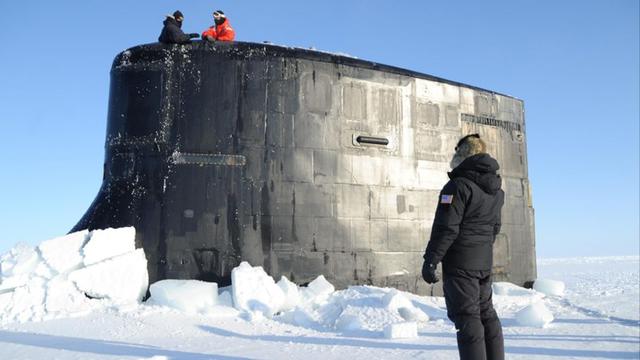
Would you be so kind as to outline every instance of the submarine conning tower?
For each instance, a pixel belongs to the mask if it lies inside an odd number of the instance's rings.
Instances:
[[[494,248],[494,279],[522,285],[536,278],[534,218],[528,175],[523,101],[507,95],[403,69],[330,53],[271,45],[240,42],[210,43],[197,41],[186,45],[149,44],[134,47],[117,55],[112,66],[103,181],[97,197],[73,230],[136,226],[136,244],[145,249],[151,283],[164,278],[214,280],[222,286],[230,284],[230,271],[242,261],[261,266],[277,280],[282,274],[301,285],[322,274],[338,288],[359,284],[392,287],[421,294],[441,294],[441,282],[433,288],[422,281],[420,271],[441,187],[448,181],[447,173],[457,140],[465,134],[479,133],[500,163],[506,200],[502,216],[503,225]]]

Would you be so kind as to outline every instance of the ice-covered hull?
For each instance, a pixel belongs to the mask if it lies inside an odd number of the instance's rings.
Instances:
[[[390,286],[419,293],[440,293],[423,282],[419,273],[437,201],[457,140],[464,134],[477,131],[488,143],[490,152],[500,161],[507,199],[503,214],[503,229],[495,244],[495,278],[521,284],[535,278],[535,254],[533,218],[527,171],[523,102],[511,97],[414,72],[332,54],[260,44],[196,42],[188,45],[141,45],[119,54],[113,63],[106,144],[104,180],[98,196],[74,229],[136,226],[138,243],[147,253],[151,281],[167,278],[194,278],[228,283],[231,269],[244,260],[263,267],[274,277],[284,275],[301,284],[323,274],[338,287],[359,284]]]

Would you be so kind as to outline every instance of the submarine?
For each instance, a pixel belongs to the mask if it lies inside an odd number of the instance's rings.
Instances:
[[[477,133],[487,142],[488,152],[499,161],[506,196],[502,214],[503,225],[494,245],[493,281],[507,281],[523,286],[536,278],[534,212],[528,175],[524,101],[504,94],[413,71],[337,54],[263,43],[195,41],[186,45],[146,44],[133,47],[116,55],[111,70],[103,181],[95,200],[72,230],[135,226],[137,247],[145,248],[150,283],[163,279],[197,279],[229,285],[231,270],[243,261],[259,266],[276,279],[283,275],[302,286],[322,274],[339,289],[358,284],[391,287],[423,295],[442,295],[441,282],[430,286],[421,279],[420,271],[439,195],[444,184],[457,141],[466,134]]]

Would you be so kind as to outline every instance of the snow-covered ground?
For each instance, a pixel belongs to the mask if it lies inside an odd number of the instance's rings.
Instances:
[[[116,270],[123,267],[144,268],[145,263],[131,247],[132,232],[123,229],[100,233],[84,233],[43,243],[34,249],[22,246],[0,258],[0,359],[324,359],[457,359],[455,328],[446,318],[443,298],[420,297],[393,289],[362,286],[336,291],[321,276],[307,287],[298,287],[286,280],[274,281],[258,268],[244,264],[234,270],[232,287],[218,289],[214,284],[198,282],[167,282],[153,284],[151,300],[139,304],[139,288],[147,286],[143,278],[127,282],[120,281],[129,274]],[[537,291],[524,289],[505,283],[494,284],[494,303],[503,323],[507,359],[640,359],[640,325],[639,256],[595,258],[543,259],[538,261],[539,278],[557,281],[538,282]],[[91,299],[78,296],[78,292],[92,295]],[[111,237],[117,236],[124,240],[115,243]]]

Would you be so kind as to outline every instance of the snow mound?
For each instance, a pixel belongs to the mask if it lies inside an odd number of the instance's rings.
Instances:
[[[364,321],[358,315],[353,313],[349,313],[353,308],[349,307],[339,316],[335,323],[335,329],[344,332],[353,332],[358,331],[365,330],[366,326]]]
[[[260,267],[243,262],[231,271],[231,285],[220,290],[216,283],[193,280],[161,280],[149,286],[151,296],[144,311],[162,311],[168,307],[189,314],[201,314],[214,317],[238,317],[254,323],[269,319],[319,331],[347,333],[351,335],[392,339],[417,337],[417,330],[433,318],[440,323],[447,320],[436,298],[424,298],[394,289],[365,286],[354,286],[339,291],[321,274],[306,286],[299,286],[282,276],[277,283]],[[146,293],[148,282],[145,256],[142,249],[135,249],[135,228],[124,228],[80,232],[46,241],[36,248],[25,245],[18,245],[0,258],[0,323],[48,319],[81,315],[110,305],[125,310],[129,304],[138,304]],[[517,311],[516,319],[522,326],[543,327],[553,321],[553,315],[544,305],[542,293],[522,288],[509,283],[495,283],[493,289],[499,299],[497,309],[501,311]],[[546,286],[557,292],[558,283],[547,281]]]
[[[239,266],[233,269],[231,274],[232,282],[232,294],[235,307],[239,310],[251,313],[257,312],[266,317],[270,318],[280,310],[285,301],[285,295],[283,291],[267,273],[260,266],[252,267],[248,262],[242,262]]]
[[[457,359],[456,329],[446,316],[444,297],[416,295],[391,289],[360,286],[336,291],[319,303],[300,302],[291,310],[284,310],[271,321],[263,317],[262,324],[245,321],[245,316],[219,321],[211,320],[211,314],[185,315],[163,306],[147,305],[98,312],[84,318],[64,319],[42,324],[13,324],[2,327],[2,359],[101,359],[107,357],[164,360],[182,358],[219,358],[280,359],[284,358],[369,360],[375,358],[395,359],[422,358]],[[569,358],[638,357],[638,272],[640,268],[637,258],[634,262],[621,264],[613,261],[596,265],[592,263],[568,267],[560,262],[537,270],[546,277],[565,281],[568,290],[562,300],[530,289],[525,296],[516,295],[520,289],[510,295],[495,295],[493,302],[503,323],[503,329],[507,343],[506,358]],[[515,321],[515,314],[536,301],[541,301],[553,314],[555,320],[544,328],[522,326]],[[428,323],[417,321],[418,339],[400,333],[409,321],[404,321],[391,309],[401,309],[408,304],[405,300],[431,317]],[[232,287],[218,287],[218,307],[233,313]],[[285,316],[290,316],[300,323],[307,321],[308,327],[298,328],[278,322]],[[290,288],[302,292],[304,287],[289,283]],[[94,300],[89,299],[81,293],[82,297],[91,304]],[[0,293],[0,309],[4,297]],[[224,345],[209,347],[207,343]],[[35,291],[30,294],[37,297],[39,292]]]
[[[535,302],[516,313],[515,319],[519,324],[523,326],[544,328],[546,326],[554,320],[554,317],[550,310],[545,306],[543,302],[539,301],[535,301]]]
[[[565,285],[563,282],[554,280],[546,279],[537,279],[533,285],[533,289],[546,295],[557,296],[561,297],[564,295]]]
[[[89,231],[85,230],[48,240],[35,247],[23,244],[19,244],[0,257],[0,323],[35,321],[80,315],[107,306],[123,306],[140,302],[146,291],[148,285],[147,262],[142,249],[135,250],[135,228],[126,228]]]
[[[405,297],[401,292],[395,289],[393,289],[382,298],[385,308],[392,312],[396,312],[404,319],[408,321],[423,321],[425,322],[429,320],[429,316],[415,307],[412,302]]]
[[[149,289],[151,294],[150,300],[155,304],[166,306],[188,313],[194,314],[199,313],[207,313],[217,304],[218,296],[218,287],[216,283],[207,282],[195,280],[161,280],[151,285]]]
[[[334,286],[321,274],[306,286],[300,287],[283,276],[277,283],[259,266],[254,267],[245,261],[231,271],[232,286],[220,290],[218,308],[214,313],[232,305],[240,313],[243,319],[252,322],[258,322],[269,318],[282,322],[302,327],[328,331],[337,331],[347,333],[356,333],[360,335],[382,337],[385,333],[385,329],[389,328],[388,333],[395,338],[417,336],[417,324],[429,321],[429,317],[424,310],[432,310],[429,305],[421,304],[424,309],[416,307],[410,298],[416,296],[393,289],[383,289],[365,286],[356,286],[336,292]],[[184,308],[191,307],[192,297],[187,297]],[[153,298],[155,298],[155,283],[151,288]]]
[[[391,325],[411,322],[418,323],[426,323],[430,318],[422,309],[418,309],[409,298],[413,295],[393,289],[387,289],[365,286],[352,286],[347,289],[334,292],[329,295],[322,295],[318,298],[311,298],[302,302],[293,310],[281,313],[273,319],[305,328],[312,328],[323,331],[337,331],[345,333],[355,333],[355,335],[364,336],[382,337],[386,328]],[[301,287],[300,292],[307,294],[313,291]],[[322,278],[317,284],[325,283],[326,279]],[[402,330],[393,330],[394,334]],[[429,305],[422,304],[426,309]],[[405,335],[393,335],[400,337]]]

